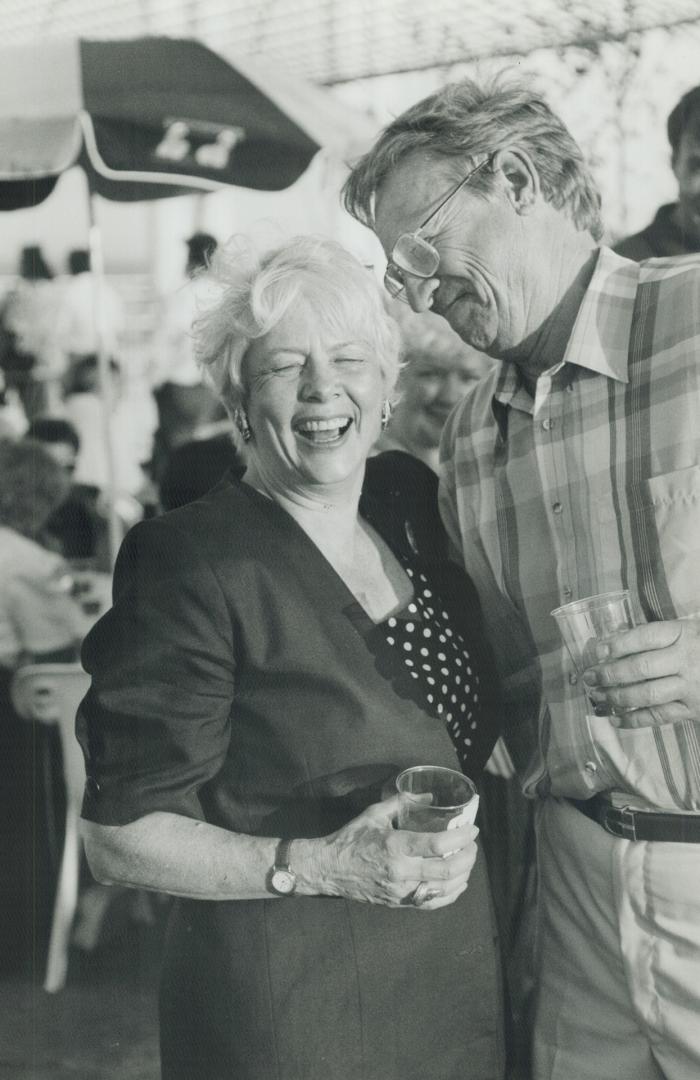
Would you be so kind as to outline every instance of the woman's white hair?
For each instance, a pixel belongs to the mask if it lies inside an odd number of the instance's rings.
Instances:
[[[232,412],[246,401],[243,366],[244,357],[252,341],[269,333],[295,302],[301,300],[311,307],[320,327],[364,343],[375,352],[385,380],[387,395],[393,391],[399,372],[400,335],[397,325],[384,306],[380,287],[372,272],[337,242],[321,236],[296,236],[272,248],[262,249],[249,238],[235,237],[217,251],[204,276],[212,287],[212,296],[194,321],[193,336],[197,359],[228,410]]]

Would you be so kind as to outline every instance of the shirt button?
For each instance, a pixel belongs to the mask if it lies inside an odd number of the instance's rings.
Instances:
[[[546,418],[542,423],[543,429],[548,431],[554,427],[555,421],[550,418]]]
[[[561,503],[557,501],[552,504],[552,509],[555,514],[561,514],[563,510],[563,507]]]
[[[587,761],[584,766],[586,772],[592,775],[597,773],[597,765],[592,761]]]
[[[577,685],[578,681],[578,676],[573,672],[572,671],[569,675],[569,681],[570,685],[574,686]]]
[[[568,586],[564,586],[562,591],[564,599],[569,600],[572,595],[572,589]]]

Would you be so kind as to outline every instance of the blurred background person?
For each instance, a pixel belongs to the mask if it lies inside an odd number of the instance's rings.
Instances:
[[[27,417],[16,390],[8,384],[4,371],[0,364],[0,439],[12,439],[20,437],[27,430]],[[2,350],[3,331],[0,327],[0,354]]]
[[[27,437],[40,443],[65,472],[71,484],[67,496],[49,517],[43,532],[48,544],[56,549],[75,566],[77,560],[91,562],[95,569],[110,570],[107,521],[100,507],[100,492],[97,486],[75,482],[75,473],[80,447],[80,439],[75,426],[63,417],[41,416],[32,421],[26,433]]]
[[[661,206],[651,224],[641,231],[618,242],[613,249],[619,254],[637,261],[653,257],[686,255],[700,251],[700,86],[696,86],[683,96],[668,116],[667,131],[671,149],[671,166],[678,184],[678,198],[676,202]]]
[[[60,307],[56,327],[56,340],[66,357],[69,372],[83,356],[98,354],[101,345],[107,354],[114,357],[120,357],[126,321],[124,304],[119,294],[104,274],[99,277],[92,270],[89,250],[75,249],[68,254],[68,276],[62,281]]]
[[[0,760],[3,769],[0,791],[0,965],[3,971],[22,969],[29,974],[33,960],[41,966],[47,939],[60,844],[62,809],[60,741],[55,727],[28,723],[15,714],[9,690],[13,673],[21,664],[37,662],[67,662],[77,660],[80,642],[89,624],[73,594],[73,580],[68,566],[60,555],[41,544],[41,531],[69,491],[69,475],[40,444],[27,440],[0,442]]]
[[[463,341],[444,318],[429,311],[416,313],[400,302],[385,301],[400,327],[403,344],[403,363],[398,386],[398,397],[388,425],[375,445],[375,453],[396,448],[409,452],[439,474],[439,444],[447,416],[477,382],[496,362]],[[531,906],[534,895],[534,839],[531,803],[525,799],[503,742],[500,738],[479,780],[481,836],[488,865],[498,926],[517,1028],[511,1039],[526,1040],[527,1018],[521,1018],[521,1000],[529,998],[531,978],[529,955],[531,935]]]
[[[108,417],[117,511],[125,524],[130,525],[142,516],[143,508],[140,499],[147,480],[143,466],[151,457],[151,442],[148,430],[144,431],[123,390],[122,371],[116,360],[109,360],[110,384],[107,394],[108,412],[106,416],[104,397],[100,384],[97,355],[91,354],[77,358],[70,374],[63,409],[65,416],[78,434],[79,446],[74,468],[74,482],[106,493],[109,482],[108,445],[105,433],[105,425]]]
[[[161,508],[166,511],[185,505],[204,495],[230,470],[238,477],[243,476],[245,465],[242,456],[237,450],[227,420],[217,424],[211,424],[209,432],[173,448],[167,456],[159,483],[159,499]]]
[[[217,239],[207,232],[196,232],[186,241],[187,251],[184,279],[177,289],[164,299],[160,326],[156,336],[154,361],[151,376],[158,412],[158,429],[156,435],[152,467],[154,479],[159,484],[170,453],[177,447],[199,437],[207,437],[210,423],[225,420],[225,412],[213,391],[206,383],[194,356],[192,330],[193,323],[206,297],[208,286],[201,274],[207,267],[217,248]]]
[[[33,245],[22,248],[20,256],[19,277],[4,300],[0,313],[1,332],[0,339],[0,365],[4,371],[6,387],[17,391],[29,422],[38,414],[55,408],[60,401],[60,381],[64,371],[64,358],[56,338],[56,323],[59,307],[59,291],[52,272],[39,246]]]
[[[447,416],[472,385],[493,366],[493,361],[464,342],[442,317],[429,312],[418,314],[395,302],[390,310],[399,323],[404,344],[403,365],[398,386],[398,399],[393,407],[390,421],[375,447],[376,452],[392,449],[400,449],[410,453],[438,473],[440,438]]]

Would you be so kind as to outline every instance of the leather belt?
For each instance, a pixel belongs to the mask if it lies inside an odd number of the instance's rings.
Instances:
[[[602,795],[598,794],[587,800],[567,800],[582,813],[601,826],[614,837],[632,840],[700,843],[700,814],[687,814],[637,810],[626,807],[616,807]]]

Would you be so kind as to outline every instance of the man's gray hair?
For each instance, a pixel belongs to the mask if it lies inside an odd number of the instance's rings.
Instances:
[[[415,151],[453,158],[470,159],[473,168],[476,158],[510,147],[519,146],[528,153],[537,170],[544,199],[555,208],[566,213],[579,231],[589,231],[597,241],[603,234],[600,195],[580,148],[563,123],[540,96],[521,83],[501,75],[482,86],[470,79],[448,84],[408,109],[387,126],[371,150],[356,163],[344,186],[344,199],[347,210],[365,225],[374,228],[374,196],[384,181],[403,158]],[[493,183],[492,175],[485,169],[476,173],[470,184],[475,190],[488,191]]]

